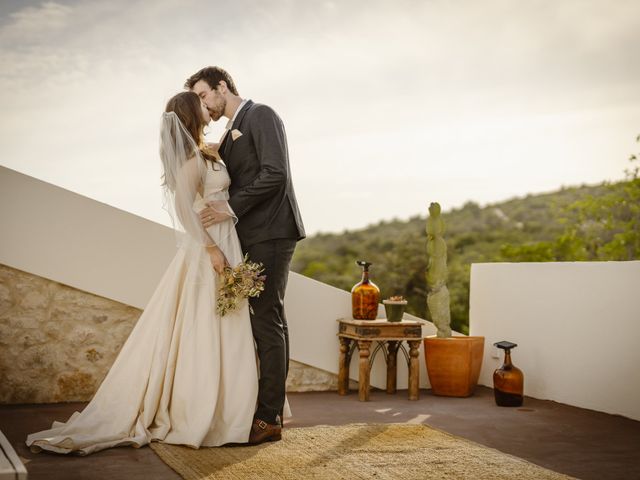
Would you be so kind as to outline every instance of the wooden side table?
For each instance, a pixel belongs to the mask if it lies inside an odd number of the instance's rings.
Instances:
[[[339,326],[340,355],[339,363],[338,394],[343,395],[348,394],[350,360],[356,347],[359,351],[359,401],[369,401],[370,379],[370,370],[378,350],[383,350],[387,366],[387,393],[396,393],[397,355],[398,350],[402,351],[407,361],[409,374],[408,396],[409,400],[417,400],[419,395],[419,348],[422,337],[421,323],[414,321],[389,322],[385,319],[367,320],[337,319]],[[371,352],[371,342],[377,342],[375,348]],[[403,344],[406,340],[409,346],[408,352]]]

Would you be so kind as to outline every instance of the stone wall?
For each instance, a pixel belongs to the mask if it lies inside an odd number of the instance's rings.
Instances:
[[[287,392],[326,391],[337,391],[338,380],[338,376],[332,373],[303,364],[292,360],[290,364],[289,372],[287,380]],[[358,383],[350,379],[350,389],[354,390],[358,390]]]
[[[89,400],[106,374],[141,313],[138,309],[48,280],[4,265],[0,265],[0,403],[45,403]],[[316,391],[337,389],[337,375],[292,361],[287,387],[288,391]]]

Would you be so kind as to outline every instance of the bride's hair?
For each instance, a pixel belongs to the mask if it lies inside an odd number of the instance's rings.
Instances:
[[[197,145],[203,158],[215,163],[216,159],[212,154],[208,153],[204,140],[204,134],[203,129],[206,124],[202,114],[201,105],[201,101],[197,94],[190,91],[186,91],[177,94],[168,101],[164,112],[174,112],[178,117],[180,121]],[[192,155],[196,152],[190,152]]]

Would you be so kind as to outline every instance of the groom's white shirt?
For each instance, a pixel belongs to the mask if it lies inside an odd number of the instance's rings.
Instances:
[[[236,118],[238,114],[246,103],[247,103],[248,99],[243,99],[242,101],[236,110],[233,116],[228,122],[226,126],[227,131],[231,129]]]
[[[222,144],[226,136],[230,131],[236,118],[238,114],[246,103],[247,103],[248,99],[244,99],[240,104],[236,110],[233,116],[228,122],[223,133],[220,138],[219,143]]]

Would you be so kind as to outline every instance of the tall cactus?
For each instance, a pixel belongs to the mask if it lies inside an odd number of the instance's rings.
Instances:
[[[433,321],[437,328],[437,337],[451,337],[450,318],[450,296],[446,283],[448,274],[447,263],[447,245],[442,235],[446,226],[440,215],[442,209],[438,203],[431,203],[429,207],[429,216],[426,227],[427,237],[427,252],[428,258],[426,278],[428,288],[427,303]]]

